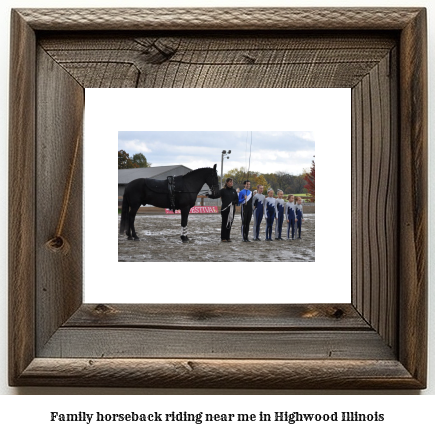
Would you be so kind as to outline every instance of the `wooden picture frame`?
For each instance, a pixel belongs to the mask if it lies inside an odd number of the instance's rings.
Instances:
[[[422,8],[347,8],[267,9],[22,9],[12,11],[10,90],[9,305],[9,380],[11,386],[77,386],[308,389],[416,389],[426,387],[427,349],[427,84],[426,10]],[[85,87],[347,87],[352,88],[352,303],[344,305],[82,305],[82,211],[82,164],[80,147],[63,228],[71,249],[66,255],[48,250],[44,244],[55,234],[77,141],[81,143]]]

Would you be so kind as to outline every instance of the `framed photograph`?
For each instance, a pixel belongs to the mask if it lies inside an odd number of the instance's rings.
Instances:
[[[13,9],[11,26],[9,205],[9,381],[11,386],[70,386],[293,389],[419,389],[427,387],[427,81],[426,12],[424,8],[342,8],[218,9]],[[83,302],[85,243],[92,238],[97,246],[102,233],[84,231],[84,166],[91,164],[84,156],[84,133],[92,119],[85,121],[85,90],[94,88],[139,88],[146,89],[185,88],[230,89],[347,88],[351,93],[351,196],[344,202],[350,206],[351,238],[350,265],[342,272],[350,274],[350,303],[234,302],[197,302],[190,300],[133,303]],[[326,289],[334,280],[321,275]]]
[[[309,200],[306,206],[303,186],[307,184],[304,175],[313,163],[315,151],[313,133],[308,131],[118,131],[119,140],[118,151],[122,157],[122,165],[133,165],[141,153],[153,159],[152,167],[123,168],[118,170],[119,226],[127,227],[129,215],[128,211],[137,194],[145,196],[134,217],[134,224],[138,241],[125,236],[125,229],[118,236],[118,262],[127,262],[196,262],[315,262],[315,211]],[[293,218],[292,225],[287,224],[285,204],[293,193],[291,211],[294,216],[295,197],[299,200],[305,224],[298,227]],[[240,242],[245,242],[241,217],[242,208],[238,201],[241,190],[250,195],[245,213],[247,242],[258,241],[248,247]],[[269,232],[265,235],[266,220],[264,203],[269,195]],[[208,172],[215,176],[214,193],[205,181]],[[168,176],[176,176],[177,187],[173,186],[173,193],[169,195]],[[220,111],[226,102],[212,98],[210,104]],[[257,243],[269,239],[273,241],[296,241],[291,249],[289,243]],[[235,203],[228,203],[226,196],[223,206],[220,196],[226,191]],[[221,124],[222,118],[205,109],[206,113]],[[186,108],[187,116],[197,117],[195,112]],[[170,249],[162,239],[171,239],[173,244]],[[125,191],[131,191],[131,197],[124,198]],[[147,179],[135,186],[138,178]],[[264,106],[260,101],[252,109]],[[249,180],[249,188],[245,188],[245,180]],[[238,107],[237,112],[246,111]],[[227,186],[225,181],[232,177]],[[206,172],[202,168],[213,169]],[[221,209],[226,217],[221,217]],[[186,90],[186,96],[192,93]]]

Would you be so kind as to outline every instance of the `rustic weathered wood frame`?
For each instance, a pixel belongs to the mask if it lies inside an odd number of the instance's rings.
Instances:
[[[155,9],[103,10],[24,9],[12,11],[10,95],[9,305],[9,380],[11,385],[103,386],[134,387],[295,388],[311,389],[418,388],[426,387],[427,283],[427,130],[426,9],[372,9],[314,8],[310,9]],[[194,34],[200,38],[203,32],[262,32],[263,36],[273,33],[325,31],[339,35],[346,31],[366,35],[382,33],[397,40],[388,57],[374,66],[352,88],[353,134],[352,185],[352,304],[346,305],[82,305],[82,256],[81,213],[69,213],[64,234],[72,244],[69,256],[48,252],[42,245],[54,232],[75,139],[81,128],[85,92],[78,79],[41,44],[41,38],[61,38],[65,31],[74,36],[89,32],[125,34],[134,31],[152,31],[180,35]],[[71,196],[72,208],[81,206],[82,182],[76,180]],[[409,212],[399,212],[399,193],[401,198]],[[375,216],[365,214],[368,206],[376,208]],[[322,77],[312,79],[321,85]],[[246,62],[255,62],[248,54]]]

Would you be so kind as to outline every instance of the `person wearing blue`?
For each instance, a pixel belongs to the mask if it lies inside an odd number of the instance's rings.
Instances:
[[[239,194],[239,205],[241,205],[241,219],[242,223],[241,228],[242,237],[244,242],[250,242],[248,237],[249,231],[249,227],[252,216],[252,193],[250,190],[250,181],[246,180],[244,183],[244,188]]]
[[[303,217],[303,213],[302,198],[300,197],[296,197],[296,220],[298,232],[298,239],[301,239],[301,234],[302,222],[304,221]]]
[[[264,204],[265,196],[262,194],[264,186],[258,184],[257,189],[257,194],[254,195],[253,200],[253,217],[254,221],[253,228],[253,237],[254,241],[261,241],[259,237],[260,231],[260,225],[263,218],[264,210]]]
[[[268,191],[268,197],[265,198],[264,203],[264,215],[266,219],[266,241],[272,241],[272,229],[275,218],[276,211],[275,208],[275,199],[273,196],[274,192],[271,188]]]
[[[275,216],[276,220],[275,231],[275,240],[283,240],[281,235],[282,233],[282,229],[284,217],[284,205],[285,205],[283,197],[283,191],[279,189],[278,189],[277,193],[278,197],[275,201]]]
[[[294,202],[294,195],[289,195],[288,197],[288,201],[285,205],[285,218],[288,224],[287,229],[287,240],[294,240],[295,232],[296,207],[295,203]],[[291,231],[291,237],[290,234],[290,229]]]

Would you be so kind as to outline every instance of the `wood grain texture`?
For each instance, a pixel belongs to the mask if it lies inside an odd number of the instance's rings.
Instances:
[[[401,196],[411,198],[412,206],[410,212],[400,214],[400,289],[399,358],[414,376],[424,382],[426,381],[427,333],[427,187],[427,59],[427,44],[426,11],[422,10],[416,19],[410,22],[401,35],[401,48],[400,59],[401,65],[400,84],[400,106],[401,114],[400,121],[401,167],[400,188]]]
[[[390,120],[390,126],[391,144],[399,144],[399,129],[400,121],[399,94],[400,90],[399,75],[399,50],[396,48],[392,50],[392,55],[390,61],[390,74],[392,78],[390,82],[392,87],[390,106],[391,115]],[[397,313],[394,315],[390,315],[384,318],[385,327],[387,335],[387,342],[391,342],[394,348],[398,349],[398,345],[399,335],[398,331],[399,303],[399,277],[400,273],[388,275],[388,286],[397,289],[385,294],[386,300],[384,299],[387,311]],[[391,241],[390,249],[387,259],[392,263],[398,263],[400,268],[399,257],[399,229],[397,219],[397,202],[392,197],[386,203],[386,215],[387,219],[385,222],[387,229],[390,232],[388,236]],[[399,184],[400,173],[391,169],[400,163],[400,151],[398,155],[393,153],[389,161],[389,170],[388,189],[397,184],[398,191],[400,191]],[[399,92],[393,90],[399,85]]]
[[[106,328],[92,326],[76,328],[71,327],[58,329],[37,356],[54,358],[65,357],[115,358],[119,357],[132,358],[172,358],[176,357],[226,359],[282,359],[295,360],[322,359],[395,360],[395,355],[375,330],[352,331],[342,330],[292,330],[288,331],[268,330],[200,330],[112,327],[109,333]]]
[[[8,273],[9,279],[9,375],[10,381],[21,373],[35,356],[35,345],[34,341],[35,323],[35,213],[34,205],[35,189],[35,83],[33,79],[35,75],[35,37],[33,32],[17,13],[12,12],[11,21],[10,92],[9,147],[9,212],[10,216],[8,229],[9,241]]]
[[[413,19],[419,14],[420,8],[243,8],[207,8],[187,9],[183,8],[171,9],[137,9],[133,8],[127,9],[17,9],[34,30],[51,30],[55,29],[59,31],[78,30],[130,30],[206,30],[299,30],[303,29],[316,30],[378,29],[401,30]]]
[[[21,10],[13,13],[11,101],[11,180],[23,179],[11,189],[12,231],[28,230],[11,246],[10,325],[10,384],[15,385],[64,385],[138,387],[330,388],[424,388],[426,383],[427,265],[427,127],[426,24],[425,9],[313,9],[147,10]],[[40,248],[57,217],[45,197],[61,198],[74,142],[71,137],[81,128],[84,86],[105,87],[227,87],[352,86],[352,273],[352,306],[320,305],[282,306],[246,306],[89,305],[81,305],[81,216],[72,214],[65,227],[75,243],[70,258],[52,259]],[[415,202],[411,213],[400,213],[398,200],[404,196]],[[76,208],[81,208],[80,184],[76,184],[72,199]],[[35,193],[38,197],[37,207],[31,206]],[[63,174],[52,167],[62,165]],[[26,199],[17,205],[16,197]]]
[[[82,262],[83,258],[82,225],[83,205],[82,201],[83,181],[82,146],[79,155],[79,163],[75,171],[67,211],[63,235],[71,246],[69,254],[54,253],[46,248],[45,243],[54,236],[61,212],[64,194],[77,138],[82,136],[82,122],[84,106],[84,89],[63,69],[50,58],[45,51],[38,47],[37,54],[37,134],[36,143],[37,149],[36,174],[36,261],[38,265],[36,273],[36,310],[37,326],[36,335],[37,354],[50,337],[72,314],[80,305],[82,300],[83,272]]]
[[[273,360],[267,363],[263,360],[146,359],[42,359],[38,358],[33,360],[18,382],[28,385],[80,386],[122,387],[157,387],[161,388],[178,387],[191,388],[204,387],[208,388],[291,389],[353,389],[357,388],[380,389],[386,388],[401,389],[416,389],[422,387],[406,370],[399,362],[387,360],[339,360],[320,360],[289,361]]]
[[[352,233],[352,303],[360,311],[363,304],[363,262],[360,258],[363,248],[363,213],[359,211],[363,209],[362,201],[363,197],[358,186],[362,185],[363,146],[361,146],[362,142],[362,86],[359,82],[352,90],[352,104],[351,108],[352,112],[352,155],[351,159],[352,169],[352,195],[351,199],[352,209],[352,215],[351,213],[352,223],[351,227]]]
[[[301,305],[270,304],[242,305],[196,304],[192,305],[186,304],[84,304],[64,323],[63,327],[88,327],[93,325],[100,327],[132,327],[164,329],[207,330],[263,330],[267,331],[312,330],[370,330],[371,328],[355,309],[352,305],[315,304]]]
[[[397,49],[393,48],[362,80],[352,91],[353,103],[353,145],[352,166],[355,171],[353,175],[353,205],[352,238],[354,269],[353,290],[355,307],[372,327],[384,337],[387,344],[397,350],[398,313],[393,304],[397,298],[397,276],[399,272],[397,258],[398,221],[399,208],[398,179],[400,150],[397,139],[398,112],[391,102],[397,100],[398,87],[397,72],[391,72],[391,64],[397,65]]]
[[[397,38],[383,34],[364,36],[351,32],[343,34],[319,33],[301,33],[261,35],[227,31],[224,37],[220,34],[210,34],[199,37],[156,34],[145,37],[141,34],[131,34],[127,37],[114,35],[106,36],[82,35],[78,38],[73,34],[52,38],[45,36],[38,41],[45,51],[84,87],[107,87],[220,88],[323,87],[353,87],[379,63],[397,43]]]

